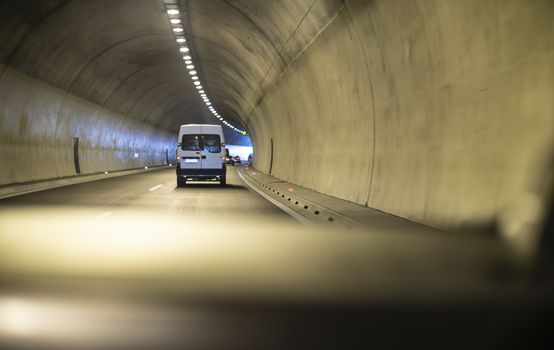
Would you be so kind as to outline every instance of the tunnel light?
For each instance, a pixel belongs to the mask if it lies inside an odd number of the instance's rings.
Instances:
[[[108,171],[105,171],[104,174],[108,174]]]
[[[148,169],[148,166],[145,166],[144,169]]]
[[[231,129],[244,135],[246,135],[245,131],[241,130],[228,122],[213,108],[212,103],[205,92],[204,88],[201,84],[198,72],[195,68],[194,62],[190,54],[184,54],[182,57],[189,72],[190,77],[204,102],[214,116],[225,125]],[[176,33],[176,40],[180,53],[190,53],[190,48],[184,45],[187,41],[184,29],[182,26],[183,20],[179,17],[180,13],[178,9],[174,8],[166,9],[169,16],[169,20],[172,26],[172,30]]]

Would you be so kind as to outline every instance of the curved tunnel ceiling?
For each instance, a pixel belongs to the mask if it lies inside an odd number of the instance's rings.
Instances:
[[[55,0],[45,1],[25,0],[16,2],[4,2],[1,7],[0,63],[120,114],[171,132],[184,123],[214,123],[218,121],[209,112],[197,94],[178,51],[165,9],[166,2],[153,0],[88,1],[84,0]],[[190,24],[190,33],[186,33],[194,48],[196,64],[204,79],[204,86],[215,107],[229,122],[248,128],[248,118],[264,95],[276,82],[283,71],[333,17],[343,4],[340,0],[283,2],[251,1],[195,1],[180,1],[177,4]],[[239,135],[226,130],[227,137],[238,141]]]

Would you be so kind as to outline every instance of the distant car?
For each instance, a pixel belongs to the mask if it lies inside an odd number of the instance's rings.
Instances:
[[[238,156],[234,156],[234,162],[240,164],[241,164],[241,161],[240,156],[236,155]]]
[[[252,164],[253,154],[251,154],[253,153],[249,154],[248,159],[248,164]]]
[[[234,161],[233,157],[227,156],[226,155],[225,163],[227,164],[234,165]]]

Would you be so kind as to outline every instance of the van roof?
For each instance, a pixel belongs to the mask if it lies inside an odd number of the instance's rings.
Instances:
[[[221,125],[207,124],[185,124],[180,126],[182,127],[180,128],[185,127],[221,127]]]

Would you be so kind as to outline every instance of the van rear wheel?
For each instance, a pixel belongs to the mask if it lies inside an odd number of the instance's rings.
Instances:
[[[184,187],[186,184],[186,179],[180,176],[177,176],[177,187]]]

